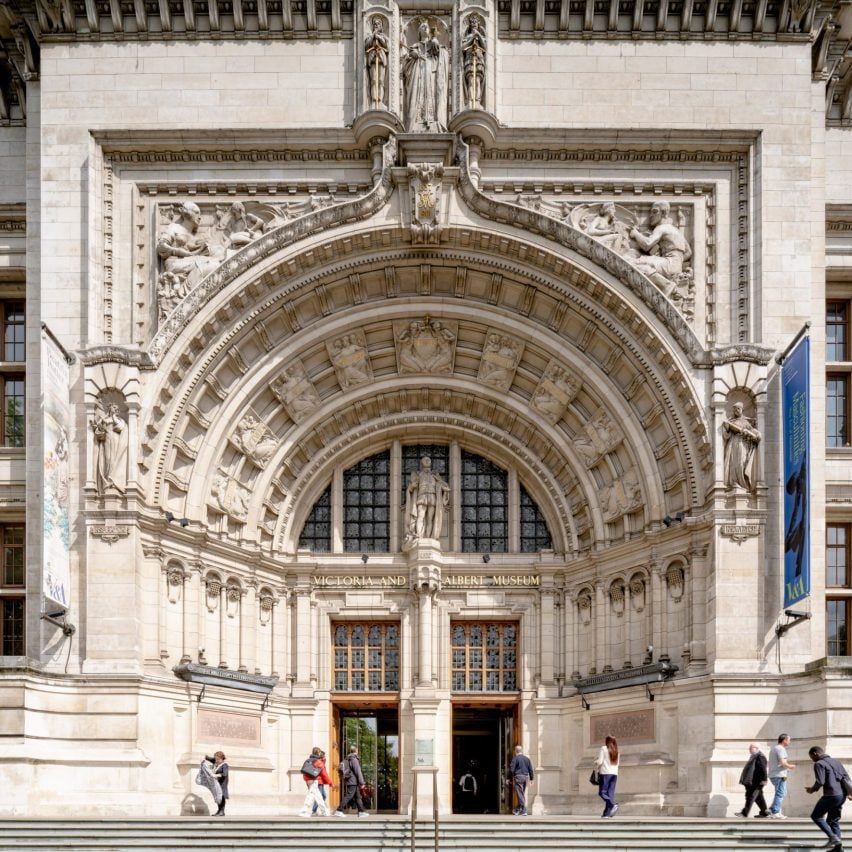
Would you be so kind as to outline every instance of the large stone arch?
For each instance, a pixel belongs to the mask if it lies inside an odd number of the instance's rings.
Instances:
[[[399,228],[373,223],[296,250],[290,247],[214,295],[160,356],[160,381],[146,388],[147,408],[154,413],[144,425],[142,454],[147,494],[161,507],[206,521],[212,479],[224,472],[245,489],[246,520],[221,525],[223,535],[277,552],[290,550],[312,489],[305,482],[323,473],[313,461],[327,446],[350,447],[364,441],[365,423],[392,439],[381,419],[393,416],[400,432],[417,423],[434,431],[442,416],[460,433],[466,428],[528,453],[527,470],[543,481],[551,518],[559,519],[565,551],[585,550],[658,525],[666,514],[702,507],[709,483],[710,441],[702,401],[695,397],[688,356],[668,329],[662,328],[650,310],[606,270],[592,271],[508,228],[501,234],[482,228],[450,227],[441,246],[416,249],[399,243]],[[456,324],[458,353],[452,374],[400,376],[396,367],[393,324],[426,315]],[[523,341],[523,352],[508,392],[502,393],[478,383],[476,373],[485,334],[493,329]],[[327,351],[328,342],[355,330],[364,331],[374,376],[368,384],[345,390],[338,383]],[[283,365],[302,362],[323,403],[313,414],[296,424],[268,387]],[[549,423],[529,404],[545,370],[557,360],[583,381],[579,393],[556,423]],[[279,440],[264,470],[236,458],[229,435],[244,410],[255,412]],[[586,466],[573,448],[590,418],[600,411],[622,431],[618,448]],[[614,518],[601,499],[621,476],[635,479],[643,497],[641,513]]]

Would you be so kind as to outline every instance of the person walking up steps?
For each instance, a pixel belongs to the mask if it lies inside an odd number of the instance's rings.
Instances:
[[[225,809],[227,801],[229,797],[228,783],[229,779],[229,768],[227,763],[225,754],[221,751],[216,751],[212,757],[205,756],[205,760],[214,764],[213,774],[220,784],[222,796],[218,809],[214,816],[225,816]]]
[[[341,818],[345,817],[346,808],[354,801],[360,818],[365,818],[369,816],[363,805],[361,790],[365,783],[359,759],[357,746],[351,745],[349,755],[340,763],[344,778],[344,797],[334,815]]]
[[[331,780],[328,776],[322,756],[322,750],[318,747],[314,747],[309,758],[305,763],[305,768],[310,769],[312,765],[318,771],[317,775],[303,773],[303,779],[308,787],[303,805],[298,816],[309,818],[312,812],[312,808],[318,810],[321,816],[328,816],[329,812],[326,803],[319,790],[319,784],[330,784]]]
[[[515,749],[515,754],[509,768],[509,774],[513,783],[519,806],[512,812],[516,815],[521,816],[528,815],[526,804],[526,794],[528,785],[534,782],[534,771],[530,759],[523,752],[522,746],[518,745]]]
[[[840,762],[826,754],[820,746],[814,746],[809,749],[808,755],[814,763],[814,772],[815,780],[813,785],[804,789],[811,795],[822,787],[822,794],[811,814],[811,819],[829,837],[826,847],[836,850],[842,850],[842,845],[840,823],[842,807],[846,798],[840,779],[849,779],[848,773]]]
[[[619,752],[616,737],[607,736],[595,762],[595,769],[598,773],[599,796],[603,799],[605,806],[601,818],[612,818],[618,809],[618,805],[615,801],[615,791],[618,775]]]
[[[751,743],[749,747],[750,756],[742,771],[739,781],[745,788],[745,804],[742,810],[736,813],[735,816],[742,817],[748,817],[752,804],[757,804],[759,811],[757,817],[768,818],[769,814],[763,792],[763,788],[768,778],[768,768],[766,756],[760,750],[759,746],[755,743]]]
[[[794,769],[795,765],[788,762],[787,746],[789,746],[791,739],[788,734],[784,733],[779,735],[777,743],[770,751],[768,766],[769,772],[769,779],[775,789],[774,799],[769,809],[770,811],[769,817],[775,819],[786,819],[785,815],[781,813],[782,802],[786,795],[788,770]]]

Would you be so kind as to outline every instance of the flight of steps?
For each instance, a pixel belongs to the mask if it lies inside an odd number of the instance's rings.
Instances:
[[[316,852],[376,852],[380,850],[412,850],[409,818],[376,816],[361,820],[352,815],[345,820],[337,818],[309,819],[290,818],[200,817],[133,819],[0,819],[0,852],[162,852],[166,850],[241,850],[245,852],[271,852],[275,850],[310,850]],[[672,852],[731,852],[748,849],[757,852],[802,852],[824,846],[825,838],[808,819],[790,819],[782,821],[686,818],[632,818],[622,815],[610,820],[579,817],[456,817],[442,818],[439,830],[440,851],[451,852],[514,852],[518,850],[578,850]],[[418,821],[415,834],[416,851],[434,850],[434,822]]]

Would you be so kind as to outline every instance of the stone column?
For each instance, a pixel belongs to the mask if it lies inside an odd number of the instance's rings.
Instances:
[[[593,614],[593,620],[595,643],[592,655],[596,672],[599,673],[603,671],[606,664],[606,646],[605,601],[603,581],[599,580],[595,584],[595,596]]]
[[[564,654],[565,679],[573,679],[578,677],[578,664],[577,660],[578,646],[578,619],[576,598],[573,592],[566,591],[564,598],[564,611],[565,615],[564,636],[565,649]]]
[[[661,566],[655,562],[649,565],[651,592],[652,644],[654,649],[654,655],[658,656],[663,653],[663,624],[665,607],[664,586]]]
[[[690,646],[690,667],[705,667],[706,663],[707,592],[707,561],[708,549],[707,545],[694,542],[690,549],[691,565],[691,602],[692,610],[691,614],[692,634]]]
[[[295,591],[295,610],[296,628],[295,632],[296,642],[295,653],[296,685],[310,690],[311,662],[312,658],[311,649],[311,607],[310,588],[306,582],[300,584]]]
[[[554,597],[556,590],[552,588],[542,588],[540,600],[540,608],[541,612],[539,625],[540,669],[541,682],[545,685],[552,685],[554,677],[554,660],[556,649],[555,638],[557,634],[555,614]]]
[[[635,623],[633,607],[633,595],[631,587],[631,581],[628,577],[624,590],[624,660],[623,667],[626,668],[633,666],[633,654]]]
[[[240,671],[254,671],[257,666],[256,644],[258,616],[257,581],[250,581],[242,597],[240,612],[240,627],[241,631],[240,644]]]

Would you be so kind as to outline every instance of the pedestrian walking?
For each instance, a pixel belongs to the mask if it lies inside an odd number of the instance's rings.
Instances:
[[[820,746],[814,746],[809,749],[808,755],[814,763],[814,784],[804,789],[811,795],[822,787],[822,794],[811,814],[811,819],[829,837],[826,847],[838,850],[842,849],[842,845],[840,823],[842,808],[846,798],[841,779],[849,779],[847,771],[839,761],[830,757]]]
[[[774,788],[774,799],[769,809],[770,811],[769,817],[775,819],[786,819],[785,815],[781,813],[781,807],[787,791],[787,783],[788,771],[796,767],[788,761],[787,748],[791,741],[790,735],[783,733],[778,736],[777,744],[770,751],[768,764],[769,774],[769,779]]]
[[[513,810],[513,814],[520,816],[528,815],[527,809],[526,796],[528,786],[534,782],[534,770],[530,759],[523,752],[522,745],[516,745],[515,752],[509,768],[509,776],[513,784],[515,793],[517,797],[517,808]]]
[[[322,767],[325,772],[325,776],[321,775],[318,779],[318,788],[323,800],[328,808],[328,790],[334,786],[327,771],[326,753],[321,750],[319,759]],[[319,809],[318,804],[314,803],[312,810],[312,814],[316,814]],[[328,780],[321,780],[323,778]]]
[[[361,791],[365,785],[365,781],[359,759],[357,746],[352,745],[348,755],[341,763],[341,770],[343,774],[344,790],[344,797],[334,815],[341,818],[345,817],[345,812],[350,803],[354,803],[357,809],[359,818],[365,818],[370,816],[364,807]]]
[[[601,818],[612,818],[618,809],[618,805],[615,801],[615,791],[618,775],[619,753],[616,737],[606,736],[604,745],[600,748],[595,764],[595,770],[598,774],[598,794],[605,804]]]
[[[205,756],[205,760],[213,763],[213,776],[219,783],[222,793],[222,797],[219,803],[217,812],[213,816],[225,816],[225,809],[226,803],[229,798],[229,791],[228,787],[229,777],[229,767],[227,763],[225,754],[221,751],[216,751],[212,757]]]
[[[755,817],[765,818],[769,816],[769,811],[764,797],[763,788],[768,779],[768,764],[767,759],[756,743],[750,743],[749,748],[750,756],[745,765],[740,776],[739,783],[745,787],[745,803],[743,809],[734,814],[739,817],[748,817],[753,804],[757,804],[759,810]]]
[[[318,747],[314,747],[309,758],[305,762],[303,766],[303,779],[307,786],[306,796],[299,816],[309,818],[312,813],[312,808],[318,810],[321,816],[329,816],[328,808],[319,790],[319,783],[331,783],[322,758],[322,750]]]

